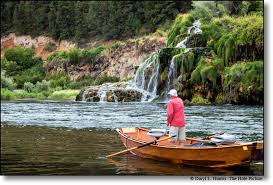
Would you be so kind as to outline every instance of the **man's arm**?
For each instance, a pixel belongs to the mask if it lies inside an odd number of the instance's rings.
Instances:
[[[171,102],[170,101],[167,105],[167,123],[166,123],[168,127],[170,125],[173,119],[173,106]]]

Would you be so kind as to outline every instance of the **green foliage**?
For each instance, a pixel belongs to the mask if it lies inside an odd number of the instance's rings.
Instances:
[[[35,85],[35,91],[38,92],[48,92],[50,89],[50,82],[45,80],[43,80],[40,82],[38,81]]]
[[[23,88],[24,83],[26,82],[30,82],[34,84],[39,81],[42,81],[45,77],[45,72],[41,63],[39,63],[30,68],[25,70],[18,74],[14,76],[14,79],[17,84],[18,88]]]
[[[34,92],[35,85],[30,82],[25,82],[24,85],[24,91],[28,92],[29,93]]]
[[[215,103],[218,104],[225,104],[226,103],[226,99],[227,99],[225,94],[221,93],[217,95],[215,99]]]
[[[194,19],[192,15],[190,14],[184,14],[182,15],[178,15],[175,20],[174,24],[171,29],[168,35],[168,40],[167,45],[171,47],[175,46],[181,39],[181,34],[182,34],[186,33],[189,26],[191,26],[194,21]],[[176,38],[179,37],[179,40]]]
[[[13,76],[17,74],[18,72],[19,70],[20,72],[20,68],[15,61],[9,61],[5,58],[4,58],[2,59],[1,60],[1,69],[5,70],[6,72],[9,76]]]
[[[193,15],[194,19],[200,19],[203,21],[208,21],[214,18],[215,17],[221,17],[225,15],[227,15],[228,11],[226,7],[222,4],[221,4],[217,1],[194,1],[193,4],[193,10],[192,10],[189,12]]]
[[[240,86],[246,89],[247,88],[251,86],[253,86],[257,89],[263,89],[263,62],[261,61],[255,61],[253,62],[245,62],[234,64],[234,65],[230,67],[226,67],[224,71],[224,83],[223,85],[224,89],[227,89],[229,85]]]
[[[47,97],[49,98],[47,99],[62,100],[75,100],[76,96],[79,94],[79,90],[72,90],[68,89],[66,90],[55,91]]]
[[[5,88],[9,90],[14,90],[16,86],[16,85],[11,77],[9,77],[6,75],[6,71],[5,71],[1,69],[1,88]]]
[[[1,88],[1,100],[10,100],[15,98],[13,92],[8,89],[5,88]]]
[[[85,76],[80,79],[78,80],[73,80],[68,83],[67,87],[71,89],[79,89],[84,87],[89,86],[95,85],[96,78],[89,76]]]
[[[248,15],[235,18],[229,16],[225,16],[221,18],[216,18],[206,24],[202,26],[203,33],[208,42],[208,45],[213,48],[217,55],[225,60],[225,66],[232,64],[239,60],[250,60],[263,59],[263,38],[263,16],[259,15]]]
[[[97,77],[94,83],[94,85],[100,85],[107,82],[118,82],[119,80],[120,79],[116,77],[106,76],[108,75],[104,75]]]
[[[9,49],[5,52],[4,59],[1,59],[1,68],[4,69],[9,76],[13,77],[15,83],[17,84],[18,88],[23,88],[24,83],[27,82],[35,83],[38,81],[42,81],[45,75],[44,69],[42,65],[41,58],[37,57],[34,57],[34,53],[33,49],[25,48],[11,48],[13,49]]]
[[[17,63],[18,69],[16,70],[23,70],[28,68],[34,65],[37,61],[37,59],[33,59],[33,58],[35,54],[34,50],[29,48],[23,48],[17,47],[15,48],[7,49],[4,55],[7,61],[12,61]]]
[[[203,97],[199,95],[196,95],[192,98],[191,103],[192,104],[210,104],[209,100],[205,98],[203,98]]]
[[[84,37],[91,36],[96,36],[103,37],[107,39],[116,38],[121,38],[134,36],[140,34],[144,34],[154,32],[159,26],[172,19],[180,12],[185,12],[191,9],[191,1],[105,1],[77,1],[73,2],[67,1],[22,1],[18,2],[14,1],[5,1],[1,3],[1,33],[5,34],[14,31],[19,34],[27,34],[35,36],[45,34],[53,37],[57,39],[69,39],[79,41]]]
[[[58,51],[51,54],[47,57],[47,61],[51,62],[58,61],[66,61],[72,64],[77,64],[83,61],[87,61],[91,62],[96,59],[96,57],[100,56],[107,48],[103,46],[99,46],[99,47],[88,49],[72,49],[68,51]]]
[[[213,58],[212,60],[208,58],[201,57],[196,68],[195,69],[191,74],[191,78],[190,80],[192,84],[205,83],[208,81],[212,82],[212,87],[215,88],[216,88],[216,86],[217,78],[221,75],[224,68],[224,63],[222,59],[218,58]]]

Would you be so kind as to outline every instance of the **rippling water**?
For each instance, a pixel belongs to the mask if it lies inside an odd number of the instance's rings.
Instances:
[[[34,174],[65,175],[69,174],[78,175],[239,175],[241,174],[246,175],[263,175],[263,163],[251,164],[251,167],[242,167],[234,169],[222,170],[213,170],[204,168],[184,167],[177,165],[140,158],[131,154],[123,155],[112,160],[105,159],[104,156],[124,149],[113,128],[123,127],[165,128],[166,113],[164,104],[142,103],[92,103],[70,102],[32,102],[18,101],[16,102],[1,102],[1,135],[2,139],[1,148],[1,160],[2,164],[1,169],[3,174]],[[187,136],[199,138],[219,132],[223,132],[234,134],[238,140],[250,141],[263,139],[263,107],[259,106],[187,106],[185,109],[187,126],[186,131]]]

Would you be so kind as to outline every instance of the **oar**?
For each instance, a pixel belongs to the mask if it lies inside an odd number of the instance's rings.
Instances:
[[[106,158],[108,158],[121,154],[134,150],[140,148],[153,144],[155,144],[161,141],[163,141],[169,139],[173,137],[176,137],[176,135],[172,135],[174,136],[168,136],[168,137],[157,140],[155,140],[151,142],[146,143],[142,145],[128,149],[122,151],[106,156]]]

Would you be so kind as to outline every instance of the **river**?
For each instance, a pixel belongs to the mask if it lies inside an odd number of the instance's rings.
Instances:
[[[110,160],[105,158],[106,155],[117,152],[124,149],[124,148],[114,129],[120,127],[143,127],[148,129],[155,128],[165,128],[166,113],[165,108],[165,104],[153,103],[97,103],[75,102],[29,101],[1,101],[1,170],[3,175],[180,175],[184,176],[201,175],[264,175],[263,161],[252,163],[248,166],[224,169],[213,169],[176,165],[165,162],[160,162],[148,159],[140,158],[131,154],[125,154]],[[222,106],[186,106],[185,111],[187,124],[186,129],[187,136],[200,138],[217,133],[223,132],[235,135],[238,140],[248,141],[259,140],[263,140],[263,124],[264,118],[262,106],[239,106],[226,105]]]

